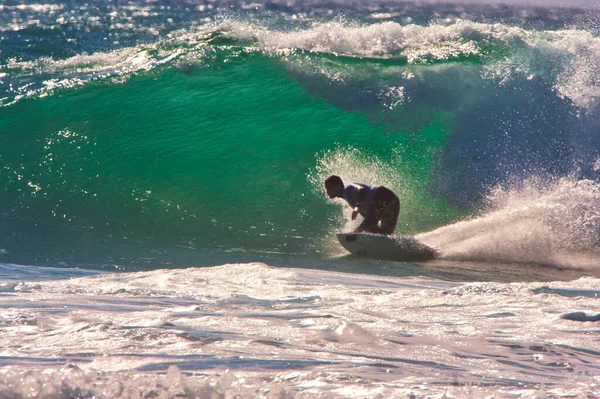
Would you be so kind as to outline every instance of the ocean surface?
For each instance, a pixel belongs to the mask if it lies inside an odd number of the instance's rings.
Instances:
[[[596,1],[405,1],[301,0],[0,1],[0,398],[343,397],[600,398],[600,3]],[[397,193],[402,203],[396,234],[412,236],[437,250],[438,259],[417,264],[350,257],[336,241],[334,233],[353,229],[348,208],[326,197],[322,181],[332,173],[347,181],[385,185]]]

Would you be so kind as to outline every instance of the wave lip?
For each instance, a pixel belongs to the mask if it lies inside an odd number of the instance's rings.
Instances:
[[[343,21],[313,22],[309,27],[284,30],[270,28],[268,24],[243,19],[227,18],[222,22],[212,18],[197,28],[174,31],[151,43],[105,51],[95,51],[61,59],[44,56],[36,60],[7,60],[0,67],[3,79],[15,87],[9,90],[3,101],[4,105],[13,103],[9,97],[21,98],[50,92],[58,87],[76,87],[94,80],[110,77],[125,79],[131,74],[147,72],[164,65],[174,67],[215,62],[210,57],[216,51],[231,52],[233,58],[239,51],[247,53],[258,51],[281,58],[288,63],[293,60],[292,54],[307,52],[316,56],[321,54],[337,57],[365,58],[373,60],[394,60],[401,64],[425,65],[458,61],[474,62],[483,66],[482,77],[503,83],[515,76],[541,76],[549,80],[560,94],[584,109],[594,106],[600,96],[600,88],[595,67],[600,61],[600,40],[591,33],[583,30],[536,31],[499,23],[483,23],[466,20],[456,20],[445,23],[413,24],[402,24],[393,21],[366,23]],[[221,43],[221,38],[234,41]]]
[[[409,63],[423,62],[428,59],[439,60],[446,60],[480,54],[478,47],[480,42],[499,41],[506,42],[522,35],[523,30],[499,24],[493,25],[464,21],[448,24],[433,24],[425,26],[412,24],[404,25],[391,21],[369,24],[360,24],[334,21],[323,23],[314,23],[310,28],[290,31],[280,31],[265,29],[259,26],[242,22],[230,22],[219,27],[225,34],[240,40],[254,39],[267,51],[297,50],[351,57],[389,58],[400,57],[407,59]]]

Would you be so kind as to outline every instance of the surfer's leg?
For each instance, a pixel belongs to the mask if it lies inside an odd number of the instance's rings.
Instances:
[[[384,211],[380,222],[380,226],[381,234],[389,235],[394,233],[395,228],[397,223],[397,219],[399,214],[399,199],[395,198],[389,203],[388,203]]]
[[[379,231],[379,234],[389,235],[393,233],[396,226],[397,220],[399,213],[399,201],[396,195],[391,191],[383,187],[378,190],[375,196],[373,202],[377,204],[376,212],[377,223],[377,227]]]
[[[359,227],[355,232],[365,231],[371,233],[389,235],[393,233],[396,225],[399,212],[399,201],[395,194],[384,187],[381,187],[375,194],[367,212],[367,215]]]
[[[367,211],[367,215],[362,223],[359,227],[364,231],[375,234],[387,234],[380,227],[380,221],[383,215],[387,205],[386,200],[386,194],[378,191],[375,195]]]

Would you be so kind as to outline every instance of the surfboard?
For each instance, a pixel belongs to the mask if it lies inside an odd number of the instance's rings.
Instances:
[[[419,242],[413,237],[379,235],[367,233],[338,233],[336,235],[338,240],[343,247],[353,255],[382,259],[389,259],[403,261],[434,259],[435,255],[435,250],[428,246]]]

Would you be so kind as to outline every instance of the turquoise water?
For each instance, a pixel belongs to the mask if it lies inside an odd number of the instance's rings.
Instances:
[[[245,260],[272,255],[324,258],[330,255],[331,235],[346,224],[339,204],[329,202],[321,187],[323,178],[335,172],[345,179],[387,185],[400,195],[402,206],[397,234],[423,233],[468,218],[480,217],[496,207],[499,188],[518,193],[534,179],[540,189],[561,178],[591,182],[588,194],[597,193],[600,145],[597,100],[600,40],[594,27],[595,10],[581,8],[559,11],[531,9],[527,17],[511,6],[500,13],[475,5],[458,18],[456,8],[444,4],[446,19],[434,15],[430,6],[406,6],[402,11],[378,13],[348,6],[343,13],[294,5],[280,10],[271,3],[249,10],[242,4],[130,4],[127,8],[106,2],[76,4],[55,2],[33,7],[7,3],[3,8],[0,65],[0,244],[2,261],[41,265],[122,268],[218,263],[219,256]],[[586,223],[586,246],[576,251],[595,249],[596,220],[590,209],[577,213],[575,199],[560,204],[570,211],[571,224]]]

